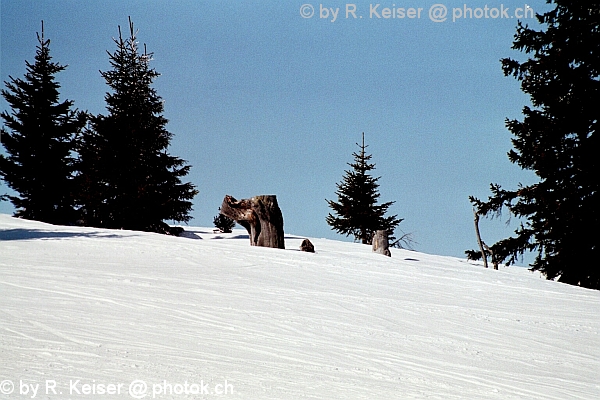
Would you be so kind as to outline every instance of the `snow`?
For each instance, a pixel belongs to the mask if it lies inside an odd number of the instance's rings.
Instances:
[[[179,398],[302,399],[423,399],[600,399],[600,292],[548,281],[524,268],[503,268],[498,272],[461,259],[393,249],[391,258],[372,253],[368,245],[313,238],[316,254],[298,251],[303,237],[286,234],[286,250],[251,247],[245,231],[239,229],[230,234],[214,234],[211,228],[186,228],[188,237],[172,237],[149,233],[55,226],[0,215],[0,398],[84,399]]]

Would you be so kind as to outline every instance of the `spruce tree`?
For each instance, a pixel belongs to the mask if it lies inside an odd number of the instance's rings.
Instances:
[[[225,233],[231,233],[236,224],[236,221],[224,215],[219,213],[218,215],[213,218],[213,223],[216,228],[219,229],[220,232]],[[220,207],[219,210],[220,212]]]
[[[50,40],[45,38],[43,20],[41,35],[37,34],[38,43],[34,63],[26,62],[26,73],[23,79],[10,77],[1,93],[11,108],[11,112],[4,111],[0,114],[5,124],[2,128],[1,141],[8,155],[0,155],[0,177],[18,194],[17,196],[5,195],[1,198],[10,200],[16,208],[15,216],[57,224],[68,224],[76,220],[73,196],[74,192],[73,180],[74,166],[74,138],[85,124],[86,114],[72,109],[73,102],[69,100],[59,102],[59,91],[60,85],[55,79],[56,74],[63,71],[66,67],[52,61],[49,48]]]
[[[124,40],[119,26],[119,36],[115,41],[117,48],[113,54],[107,51],[112,69],[101,74],[112,91],[105,95],[108,114],[92,116],[90,129],[85,132],[79,148],[80,154],[80,200],[84,222],[89,225],[113,228],[149,231],[175,234],[182,230],[170,228],[164,221],[169,220],[186,222],[190,220],[191,202],[197,191],[192,183],[182,183],[181,178],[188,174],[190,166],[182,159],[169,155],[167,150],[173,135],[166,129],[167,119],[163,117],[163,101],[151,85],[159,74],[149,66],[152,56],[145,48],[143,54],[139,51],[136,33],[129,19],[129,37]]]
[[[364,244],[371,244],[373,235],[376,230],[387,230],[391,236],[402,219],[398,219],[397,215],[385,216],[389,207],[395,202],[389,202],[377,204],[380,195],[378,191],[380,177],[372,177],[369,172],[375,169],[375,164],[370,163],[372,155],[365,153],[367,147],[364,143],[364,132],[362,138],[362,144],[357,144],[361,151],[353,153],[354,162],[347,164],[353,169],[345,172],[342,182],[337,184],[337,201],[327,200],[329,207],[334,211],[335,216],[329,213],[326,219],[327,223],[336,231],[347,236],[353,235],[356,241],[360,241]]]
[[[540,182],[526,186],[521,185],[515,190],[506,190],[495,184],[490,185],[492,194],[485,202],[471,196],[471,201],[481,215],[498,215],[505,206],[512,215],[522,218],[523,222],[512,237],[502,240],[492,246],[495,256],[510,265],[527,250],[537,253],[531,269],[542,272],[547,278],[600,290],[600,267],[598,249],[599,203],[599,176],[598,155],[600,151],[598,137],[600,107],[600,1],[557,1],[553,10],[537,16],[540,23],[546,25],[546,29],[540,31],[518,24],[513,49],[526,52],[531,57],[522,63],[509,58],[502,60],[503,72],[519,80],[523,91],[530,96],[532,107],[523,107],[523,121],[507,120],[507,127],[514,136],[512,140],[514,148],[508,154],[510,161],[524,169],[534,171]]]

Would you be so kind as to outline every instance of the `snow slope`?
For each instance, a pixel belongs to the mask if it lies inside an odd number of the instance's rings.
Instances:
[[[600,399],[600,292],[549,282],[523,268],[502,268],[497,272],[464,260],[393,249],[391,259],[374,253],[365,245],[312,238],[317,254],[298,252],[302,237],[286,236],[286,250],[250,247],[245,231],[215,235],[210,228],[186,228],[193,233],[186,238],[136,232],[53,226],[0,215],[0,393],[0,398],[89,399],[174,398],[305,399]]]

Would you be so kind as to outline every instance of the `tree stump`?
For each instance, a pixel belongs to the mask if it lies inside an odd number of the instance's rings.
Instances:
[[[267,247],[285,249],[284,240],[283,217],[275,195],[263,195],[257,196],[247,199],[237,200],[231,196],[226,195],[220,209],[220,213],[234,220],[249,232],[251,246]]]
[[[385,230],[378,230],[374,232],[372,246],[374,252],[385,255],[391,258],[391,253],[389,249],[388,232]]]
[[[308,252],[315,253],[314,246],[310,241],[309,239],[304,239],[301,244],[300,249],[300,250],[304,252]]]

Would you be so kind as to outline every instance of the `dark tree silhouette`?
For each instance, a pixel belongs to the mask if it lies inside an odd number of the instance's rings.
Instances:
[[[218,215],[214,217],[213,222],[214,226],[219,229],[220,232],[225,233],[231,233],[236,224],[235,220],[232,219],[220,213]],[[220,212],[220,207],[219,210]]]
[[[100,72],[112,91],[105,96],[108,114],[91,117],[91,126],[84,134],[80,146],[80,199],[84,223],[95,226],[177,234],[182,228],[171,228],[163,221],[170,220],[187,222],[191,219],[192,199],[198,192],[191,183],[182,183],[181,178],[188,174],[190,166],[183,160],[168,154],[167,149],[173,136],[166,128],[167,120],[163,116],[163,101],[151,84],[159,74],[149,66],[153,53],[139,52],[136,33],[130,19],[129,24],[130,37],[124,40],[119,26],[119,37],[115,41],[118,49],[113,53],[108,52],[112,70]]]
[[[76,219],[73,178],[74,170],[74,138],[85,124],[86,114],[72,109],[73,102],[69,100],[59,101],[59,84],[55,79],[56,74],[63,71],[66,67],[52,61],[49,48],[50,40],[45,37],[43,21],[41,35],[37,34],[38,44],[34,63],[26,62],[26,73],[24,79],[17,79],[10,77],[10,82],[5,82],[6,88],[1,93],[11,108],[10,112],[5,111],[0,114],[6,125],[2,127],[1,142],[7,152],[6,156],[0,154],[0,176],[18,195],[5,195],[1,197],[11,201],[16,209],[15,216],[57,224],[73,223]]]
[[[522,90],[530,96],[532,107],[523,107],[523,121],[507,120],[507,127],[515,137],[511,140],[515,148],[508,153],[510,161],[524,169],[534,171],[540,182],[527,186],[520,185],[516,190],[506,190],[495,184],[490,185],[492,194],[486,202],[470,196],[471,201],[480,215],[494,216],[506,207],[512,215],[519,217],[524,221],[512,237],[506,238],[490,247],[497,260],[511,264],[527,250],[538,253],[530,268],[541,272],[549,279],[600,290],[600,270],[597,229],[599,225],[599,176],[598,155],[600,150],[598,136],[600,107],[600,3],[596,1],[577,2],[556,0],[554,9],[537,17],[540,23],[546,25],[546,30],[537,31],[519,23],[512,48],[530,55],[528,60],[521,62],[508,58],[501,60],[505,75],[512,75],[521,82]],[[477,252],[467,251],[471,258],[477,258]]]
[[[371,244],[374,232],[378,230],[386,230],[391,236],[397,226],[403,219],[397,219],[397,215],[385,216],[388,209],[395,202],[389,202],[377,204],[380,195],[378,191],[380,177],[375,178],[368,173],[375,169],[375,165],[369,162],[373,156],[365,153],[367,147],[364,143],[364,132],[362,138],[362,144],[357,144],[361,150],[357,153],[353,153],[354,162],[347,164],[353,169],[345,172],[342,182],[337,184],[338,190],[335,192],[338,198],[337,202],[332,200],[326,200],[336,216],[329,213],[326,219],[327,223],[336,231],[347,236],[352,235],[364,244]],[[391,237],[391,241],[395,238]]]

